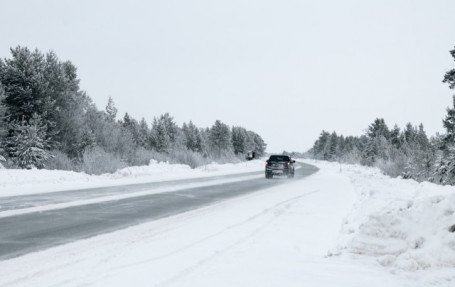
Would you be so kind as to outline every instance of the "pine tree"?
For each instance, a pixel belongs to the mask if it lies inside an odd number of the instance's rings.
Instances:
[[[327,159],[328,155],[327,149],[330,138],[330,133],[327,132],[323,130],[320,135],[318,139],[315,143],[313,147],[313,154],[316,159]]]
[[[265,153],[266,147],[267,145],[262,138],[257,133],[250,131],[248,131],[249,137],[252,138],[253,138],[254,146],[253,150],[255,153],[256,157],[260,157],[264,155]]]
[[[240,154],[244,154],[246,151],[246,146],[247,142],[246,138],[247,138],[247,130],[241,127],[232,127],[232,133],[231,131],[232,137],[232,141],[234,152],[236,155]]]
[[[2,145],[1,146],[2,141],[6,135],[7,134],[6,121],[6,116],[7,110],[6,112],[6,107],[3,102],[6,97],[6,95],[2,85],[0,81],[0,150]],[[0,153],[1,155],[1,151]]]
[[[393,129],[390,132],[390,139],[392,146],[393,146],[398,149],[401,147],[400,132],[401,134],[400,128],[395,124]]]
[[[130,117],[128,113],[125,113],[122,123],[122,127],[124,128],[125,132],[129,133],[133,140],[135,145],[137,146],[141,146],[142,137],[141,137],[140,133],[140,128],[139,124],[134,118]]]
[[[447,108],[447,114],[444,120],[443,121],[443,125],[446,130],[446,134],[444,138],[444,144],[443,148],[454,143],[455,143],[455,94],[453,97],[453,107],[451,108]]]
[[[20,121],[24,120],[28,121],[34,113],[42,114],[44,112],[41,108],[43,99],[45,98],[44,91],[44,82],[43,78],[44,72],[44,56],[38,51],[31,52],[28,48],[17,47],[11,50],[13,58],[5,60],[0,71],[0,79],[5,89],[7,96],[4,101],[7,106],[11,121]]]
[[[327,160],[330,161],[335,161],[336,159],[337,146],[338,142],[338,137],[336,133],[334,132],[330,135],[328,147]]]
[[[377,161],[377,154],[378,154],[376,142],[374,138],[369,138],[367,143],[363,150],[362,151],[362,159],[361,163],[364,165],[371,166]]]
[[[434,179],[439,183],[445,185],[455,185],[455,145],[449,145],[445,154],[439,154],[436,160],[435,166],[435,170],[433,176]]]
[[[228,150],[231,145],[231,140],[230,131],[229,127],[225,124],[218,120],[217,119],[215,123],[210,130],[209,137],[210,143],[213,149],[217,152],[218,158],[221,158],[221,152],[227,150]]]
[[[105,108],[105,113],[108,120],[114,122],[116,119],[117,113],[118,111],[112,98],[110,97],[109,96],[108,102]]]
[[[43,123],[46,127],[46,136],[50,145],[68,147],[73,140],[68,134],[72,131],[73,119],[67,116],[73,112],[74,103],[78,101],[81,93],[75,67],[69,61],[65,62],[61,62],[57,57],[55,53],[51,51],[45,55],[37,50],[32,52],[27,48],[19,46],[11,50],[12,58],[0,62],[0,81],[3,85],[7,95],[4,101],[8,111],[7,123],[15,121],[19,122],[23,120],[28,121],[35,112],[40,116]]]
[[[165,128],[171,144],[174,144],[176,141],[177,136],[178,132],[178,127],[176,123],[174,122],[173,117],[170,116],[169,113],[165,113],[164,115],[161,115],[159,121],[163,124]]]
[[[150,147],[148,140],[150,132],[149,129],[148,125],[145,119],[146,118],[142,118],[139,124],[139,128],[138,141],[138,145],[147,149],[151,148]]]
[[[388,140],[390,137],[390,132],[384,120],[385,119],[380,119],[378,118],[368,127],[367,136],[371,138],[375,138],[381,136]]]
[[[184,137],[184,144],[188,150],[190,150],[196,152],[202,152],[202,140],[201,135],[198,128],[190,121],[188,124],[184,123],[182,128]]]
[[[443,81],[444,83],[448,83],[450,89],[455,89],[455,68],[454,68],[450,70],[445,74]],[[450,53],[455,61],[455,49],[454,49],[450,51]]]
[[[5,147],[5,139],[7,134],[6,121],[6,106],[2,103],[6,96],[2,85],[0,82],[0,168],[3,168],[2,162],[5,162],[6,160],[4,156],[5,156],[4,145]]]
[[[52,156],[47,149],[49,146],[46,140],[46,126],[42,124],[41,118],[35,113],[28,122],[24,120],[19,123],[12,123],[14,133],[9,137],[8,142],[10,156],[16,163],[19,167],[28,169],[33,168],[44,168],[46,161]]]
[[[171,141],[164,122],[156,118],[155,117],[152,125],[151,138],[151,144],[154,149],[159,152],[169,152],[171,147]]]
[[[82,161],[84,153],[92,149],[96,146],[96,138],[94,132],[89,128],[85,128],[82,132],[78,139],[74,144],[73,147],[73,151],[76,155],[74,156],[77,160]]]

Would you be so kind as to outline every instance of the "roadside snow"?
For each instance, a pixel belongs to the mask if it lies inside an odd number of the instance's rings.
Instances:
[[[192,170],[189,166],[180,164],[171,164],[152,160],[148,166],[141,166],[129,167],[119,170],[112,174],[105,174],[97,176],[69,171],[53,170],[42,170],[0,169],[0,197],[31,194],[69,190],[97,187],[140,183],[192,178],[212,176],[232,174],[255,171],[262,171],[264,168],[264,160],[256,160],[234,164],[219,164],[213,163]]]
[[[361,258],[371,258],[387,270],[394,273],[423,279],[414,286],[432,285],[455,286],[455,187],[435,185],[427,182],[421,183],[411,180],[406,180],[399,178],[391,178],[382,174],[378,169],[352,165],[341,165],[337,163],[306,161],[324,170],[329,169],[336,170],[350,178],[351,183],[356,192],[358,198],[350,212],[345,218],[341,230],[338,245],[330,253],[334,255],[353,254]]]

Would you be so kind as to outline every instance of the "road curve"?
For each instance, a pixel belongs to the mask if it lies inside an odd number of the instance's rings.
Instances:
[[[233,182],[192,188],[182,189],[172,192],[160,193],[65,208],[40,212],[36,212],[0,218],[0,260],[16,257],[55,246],[113,231],[149,221],[170,216],[212,204],[227,199],[261,190],[270,187],[286,183],[288,179],[280,179],[266,180],[264,177]],[[38,195],[2,198],[2,207],[0,211],[22,208],[39,205],[59,203],[69,199],[74,200],[86,196],[101,196],[105,194],[133,192],[161,187],[165,185],[206,182],[212,179],[224,179],[247,175],[264,174],[264,172],[255,172],[238,175],[232,175],[208,178],[192,179],[155,183],[130,185],[53,193]],[[294,180],[299,180],[318,171],[316,167],[299,162],[300,168],[296,169]]]

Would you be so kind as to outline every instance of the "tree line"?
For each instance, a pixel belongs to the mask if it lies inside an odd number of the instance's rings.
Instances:
[[[218,120],[210,128],[200,128],[190,121],[179,127],[168,113],[154,118],[150,126],[143,117],[139,122],[127,113],[119,120],[114,101],[110,97],[104,110],[99,110],[84,90],[80,90],[76,67],[69,61],[61,61],[53,51],[44,54],[38,50],[31,51],[26,47],[11,48],[11,58],[0,59],[0,165],[11,168],[43,168],[73,170],[97,174],[112,171],[125,166],[147,164],[151,159],[188,164],[193,168],[212,161],[224,162],[242,159],[244,153],[251,150],[260,156],[265,153],[266,145],[261,136],[242,127],[231,127]]]
[[[378,167],[388,175],[414,179],[418,181],[430,181],[445,185],[455,185],[455,95],[453,95],[453,107],[447,109],[447,114],[442,122],[446,132],[442,134],[437,134],[429,139],[422,124],[414,127],[410,122],[402,129],[396,125],[390,130],[383,119],[379,118],[369,125],[365,133],[359,137],[351,136],[345,137],[334,132],[322,131],[320,135],[308,153],[312,158],[329,161],[334,161],[359,164]],[[450,89],[455,89],[455,69],[451,69],[444,76],[443,82],[448,83]],[[455,49],[450,52],[455,61]]]

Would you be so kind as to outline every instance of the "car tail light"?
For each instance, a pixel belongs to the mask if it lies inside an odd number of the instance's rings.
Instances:
[[[290,162],[287,162],[287,166],[290,166]]]
[[[268,165],[268,161],[266,161],[265,164],[266,167]]]

